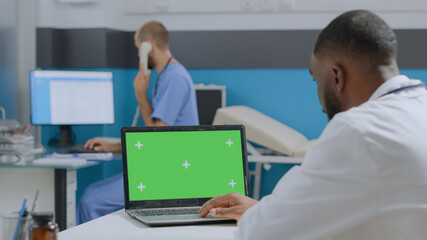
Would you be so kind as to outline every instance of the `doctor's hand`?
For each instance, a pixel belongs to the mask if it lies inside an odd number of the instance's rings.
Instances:
[[[89,149],[91,149],[95,151],[109,152],[113,152],[114,150],[114,146],[111,144],[109,144],[102,140],[95,138],[91,139],[90,139],[85,143],[84,148]]]
[[[139,71],[134,80],[134,87],[135,93],[137,97],[145,95],[148,88],[151,74],[151,70],[148,70],[146,76],[144,76],[144,68],[142,63],[140,61],[139,70]]]
[[[205,203],[199,211],[199,213],[203,218],[209,213],[215,217],[228,218],[232,218],[238,221],[245,211],[257,203],[257,201],[255,200],[237,193],[230,193],[226,195],[221,195],[210,200]]]

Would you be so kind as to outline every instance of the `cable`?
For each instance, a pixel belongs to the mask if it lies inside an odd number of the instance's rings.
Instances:
[[[137,106],[136,111],[134,116],[133,121],[131,126],[134,127],[138,124],[137,123],[140,113],[140,110],[139,106]]]
[[[0,107],[0,111],[2,112],[3,120],[6,120],[6,112],[4,108],[2,107]]]

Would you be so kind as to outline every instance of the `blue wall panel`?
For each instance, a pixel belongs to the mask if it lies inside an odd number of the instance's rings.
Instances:
[[[307,69],[235,69],[231,70],[219,69],[216,70],[208,69],[202,70],[190,70],[190,73],[195,83],[199,83],[225,85],[227,94],[227,105],[247,105],[272,117],[299,131],[310,139],[317,138],[327,123],[327,116],[323,113],[317,97],[316,84],[312,79]]]
[[[15,75],[11,69],[6,69],[1,66],[0,67],[0,107],[4,108],[6,112],[6,118],[9,119],[15,119],[18,117],[17,114],[17,102],[16,93],[17,93]],[[2,117],[0,113],[0,115],[0,120]]]
[[[427,83],[427,69],[401,69],[400,72],[401,74],[406,75],[410,78],[414,79],[418,79],[424,82],[425,83]]]
[[[316,86],[308,72],[308,69],[190,69],[189,71],[195,83],[225,85],[227,94],[227,105],[246,105],[258,110],[286,124],[300,132],[310,139],[318,138],[327,123],[327,117],[322,111],[317,97]],[[133,87],[133,80],[137,73],[137,69],[95,69],[101,71],[113,71],[115,114],[115,125],[72,126],[77,138],[77,142],[85,142],[88,138],[96,136],[107,136],[120,137],[120,127],[130,125],[135,111],[136,103]],[[263,171],[263,178],[261,196],[269,194],[281,177],[292,165],[284,164],[274,164],[270,171]],[[427,69],[405,69],[400,72],[412,78],[418,78],[427,83]],[[43,127],[43,140],[44,144],[57,133],[57,127]],[[151,79],[150,90],[158,74],[153,73]],[[84,190],[80,188],[78,195]],[[138,125],[142,125],[141,118]],[[121,169],[116,167],[117,171]]]
[[[317,138],[327,123],[327,116],[323,113],[317,97],[316,86],[309,74],[307,69],[259,69],[255,70],[239,69],[215,69],[190,69],[189,71],[195,83],[225,85],[227,89],[227,105],[246,105],[258,110],[298,130],[310,139]],[[137,69],[95,69],[99,71],[113,71],[115,114],[115,125],[95,125],[73,126],[78,142],[82,142],[93,136],[110,136],[119,137],[120,128],[131,124],[136,105],[135,95],[133,89],[133,79],[137,73]],[[51,136],[57,132],[57,127],[43,127],[43,142],[45,143]],[[153,73],[151,79],[150,90],[158,75]],[[142,125],[141,118],[138,125]]]

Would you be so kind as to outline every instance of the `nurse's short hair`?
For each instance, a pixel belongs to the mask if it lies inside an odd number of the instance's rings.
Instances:
[[[356,10],[346,12],[335,18],[326,28],[322,30],[318,37],[313,53],[317,56],[325,56],[336,53],[343,53],[350,57],[369,57],[370,63],[377,65],[389,65],[393,60],[397,58],[397,42],[395,34],[385,21],[375,14],[366,10]]]
[[[139,29],[136,34],[138,39],[142,42],[147,40],[151,40],[160,49],[165,50],[169,48],[169,34],[167,30],[164,25],[159,22],[155,21],[150,21],[145,24],[141,27]]]

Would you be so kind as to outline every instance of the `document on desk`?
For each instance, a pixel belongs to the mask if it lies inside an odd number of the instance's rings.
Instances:
[[[81,159],[85,159],[89,161],[109,161],[113,159],[114,158],[113,153],[109,152],[107,153],[86,153],[68,154],[64,154],[54,153],[50,155],[50,157],[59,158],[68,158]]]
[[[72,166],[74,167],[83,166],[87,164],[87,160],[86,159],[76,158],[62,158],[48,157],[44,157],[46,158],[42,158],[33,160],[33,165],[54,166]]]

